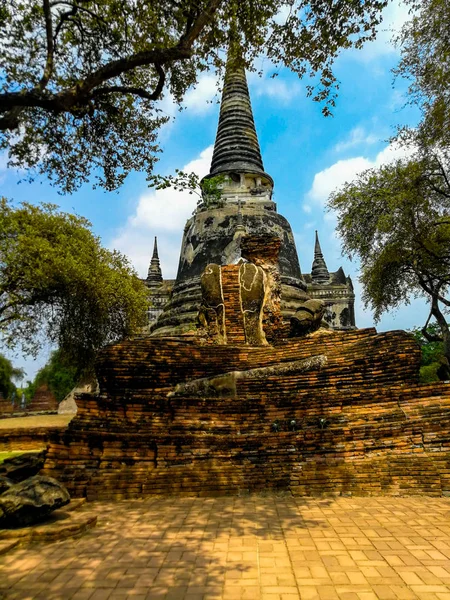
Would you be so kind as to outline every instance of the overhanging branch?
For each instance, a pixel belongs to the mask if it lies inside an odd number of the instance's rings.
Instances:
[[[113,93],[132,94],[148,100],[153,101],[157,99],[161,93],[165,82],[165,73],[160,65],[154,65],[159,75],[159,80],[153,92],[148,92],[142,88],[129,86],[111,86],[96,88],[92,93],[92,97],[96,97],[106,95]]]
[[[50,0],[43,0],[46,20],[47,46],[47,59],[45,71],[40,83],[36,88],[17,92],[5,92],[0,95],[0,112],[3,116],[0,120],[0,131],[16,129],[20,123],[20,114],[23,108],[42,108],[56,114],[61,113],[86,104],[93,95],[94,91],[105,83],[137,68],[153,65],[160,77],[154,91],[150,93],[138,88],[128,88],[124,85],[125,93],[132,93],[153,100],[157,99],[161,93],[165,82],[165,73],[162,66],[175,61],[189,59],[193,54],[193,45],[204,29],[213,17],[223,0],[210,0],[194,21],[188,31],[183,34],[176,45],[169,47],[141,51],[130,56],[110,61],[78,82],[73,86],[56,93],[50,93],[44,91],[53,70],[53,57],[54,47],[51,16],[51,5]],[[108,91],[101,91],[96,95],[101,95],[112,91],[119,92],[121,85],[102,88]]]

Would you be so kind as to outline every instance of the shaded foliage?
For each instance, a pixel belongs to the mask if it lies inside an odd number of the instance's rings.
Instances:
[[[422,328],[414,328],[410,331],[421,348],[422,357],[420,371],[420,378],[423,383],[431,383],[440,379],[438,372],[442,365],[442,360],[445,356],[443,342],[437,340],[440,332],[436,324],[434,323],[426,327],[427,338],[423,333]],[[430,341],[430,339],[436,341]]]
[[[396,41],[401,49],[401,60],[395,71],[396,75],[406,78],[409,82],[408,101],[420,107],[423,116],[417,130],[401,129],[400,139],[418,144],[424,149],[450,148],[450,3],[446,0],[409,0],[408,3],[413,11],[409,19],[404,25]]]
[[[15,383],[14,385],[14,380],[23,377],[23,370],[14,367],[10,360],[0,354],[0,394],[5,398],[11,398],[15,393],[17,389]]]
[[[58,402],[64,399],[71,390],[75,387],[79,380],[80,374],[78,367],[66,359],[61,351],[57,350],[52,353],[50,358],[46,365],[38,371],[33,381],[29,385],[25,393],[27,397],[31,399],[34,395],[37,389],[44,384],[47,384],[50,390],[55,396]]]
[[[396,139],[412,156],[377,169],[368,170],[330,196],[329,207],[338,212],[338,230],[342,238],[344,252],[348,257],[357,256],[361,262],[361,278],[364,303],[375,311],[375,321],[385,312],[408,303],[411,297],[423,296],[430,305],[429,316],[422,329],[413,332],[422,347],[423,361],[421,372],[424,380],[450,379],[450,332],[446,317],[450,307],[449,287],[450,282],[450,5],[447,0],[405,0],[410,9],[410,18],[406,22],[396,40],[401,50],[401,59],[394,73],[409,80],[408,102],[421,107],[422,117],[417,128],[399,127]]]

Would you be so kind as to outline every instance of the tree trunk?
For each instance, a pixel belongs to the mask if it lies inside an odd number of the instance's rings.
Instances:
[[[446,319],[439,307],[437,297],[432,297],[432,306],[431,311],[438,324],[441,331],[444,348],[444,358],[437,372],[440,380],[450,380],[450,330]]]

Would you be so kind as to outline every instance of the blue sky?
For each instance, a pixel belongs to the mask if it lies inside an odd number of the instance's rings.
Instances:
[[[381,164],[402,154],[402,149],[390,146],[387,140],[394,133],[396,124],[414,124],[419,115],[411,108],[404,107],[406,83],[398,80],[394,86],[391,70],[398,60],[398,53],[390,42],[392,29],[397,29],[407,17],[407,7],[393,2],[387,9],[376,41],[366,45],[361,51],[349,51],[341,55],[335,65],[340,88],[333,117],[323,118],[320,106],[306,97],[305,84],[287,70],[280,71],[276,78],[269,78],[273,70],[268,61],[262,61],[265,75],[261,78],[252,73],[248,77],[254,115],[265,168],[275,181],[274,198],[278,205],[278,211],[290,221],[295,236],[302,272],[310,272],[313,257],[314,231],[318,230],[324,255],[330,272],[341,266],[352,276],[357,294],[356,321],[359,327],[374,326],[373,315],[361,305],[357,262],[350,263],[341,256],[340,244],[335,234],[335,217],[324,210],[329,193],[364,169]],[[184,223],[195,207],[196,198],[173,190],[155,191],[149,188],[142,173],[132,174],[118,193],[106,193],[86,185],[70,196],[61,196],[42,178],[32,184],[18,182],[22,175],[5,169],[6,160],[0,156],[1,194],[18,202],[54,202],[64,210],[86,216],[92,223],[94,232],[102,238],[103,244],[126,253],[141,276],[145,276],[152,250],[153,238],[157,234],[163,277],[175,278]],[[163,110],[173,118],[160,134],[162,152],[155,172],[170,174],[177,168],[196,171],[200,176],[208,173],[218,118],[217,83],[211,74],[203,74],[197,87],[186,94],[184,111],[179,112],[168,97],[162,101]],[[427,314],[425,301],[418,300],[392,314],[386,314],[377,326],[378,330],[409,328],[423,323]],[[14,364],[25,367],[30,378],[45,361],[49,353],[46,348],[36,361],[13,356]]]

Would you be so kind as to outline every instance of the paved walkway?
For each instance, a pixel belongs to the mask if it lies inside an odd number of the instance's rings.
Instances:
[[[96,511],[99,516],[98,526],[80,538],[16,549],[0,558],[0,592],[6,599],[129,600],[203,600],[208,599],[247,600],[388,600],[393,599],[450,600],[450,499],[344,498],[325,500],[306,499],[272,495],[213,499],[157,498],[117,503],[93,503],[80,510]]]

